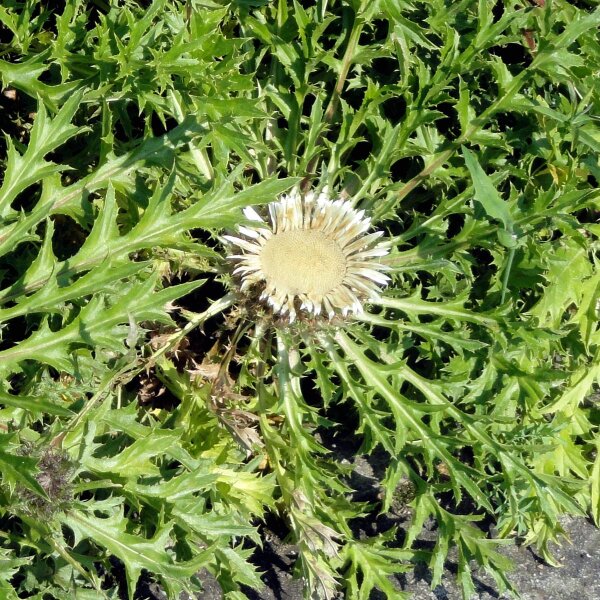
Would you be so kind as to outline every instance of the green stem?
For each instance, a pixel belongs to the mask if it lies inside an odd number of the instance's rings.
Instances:
[[[506,295],[508,288],[508,282],[514,258],[515,254],[515,248],[510,248],[508,255],[507,263],[504,269],[502,280],[501,302],[499,303],[503,304],[505,300]]]

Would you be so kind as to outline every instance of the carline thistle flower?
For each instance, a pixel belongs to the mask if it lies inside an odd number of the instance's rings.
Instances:
[[[361,314],[364,301],[378,298],[381,286],[386,286],[390,278],[382,272],[389,268],[377,260],[389,253],[389,243],[378,241],[384,232],[378,231],[367,234],[372,223],[363,210],[355,210],[350,202],[340,199],[332,201],[325,190],[317,196],[313,191],[302,196],[297,189],[268,205],[270,223],[266,222],[251,206],[243,211],[252,226],[237,226],[242,237],[224,236],[227,241],[241,249],[244,253],[227,256],[238,263],[233,272],[240,278],[242,293],[254,286],[262,286],[261,300],[265,301],[276,313],[292,322],[298,317],[316,317],[320,315],[330,319],[338,315]]]

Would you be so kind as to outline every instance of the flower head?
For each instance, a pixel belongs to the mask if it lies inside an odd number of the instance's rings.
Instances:
[[[309,316],[324,315],[330,319],[339,314],[360,313],[364,299],[374,299],[390,278],[382,272],[388,268],[377,260],[389,253],[388,243],[378,241],[383,232],[367,233],[371,225],[370,219],[364,216],[364,211],[355,211],[350,202],[340,199],[332,201],[325,192],[317,196],[312,191],[302,197],[296,189],[289,195],[283,195],[279,200],[268,205],[270,220],[269,224],[250,206],[243,212],[253,226],[239,226],[238,230],[242,237],[223,236],[231,243],[240,248],[244,253],[228,257],[238,262],[233,274],[240,276],[242,292],[257,284],[263,286],[261,297],[277,313],[288,316],[291,323],[298,315]]]

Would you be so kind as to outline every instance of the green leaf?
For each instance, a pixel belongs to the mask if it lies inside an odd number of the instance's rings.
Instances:
[[[67,408],[45,399],[42,397],[34,397],[21,395],[15,396],[0,390],[0,404],[22,409],[35,414],[46,414],[67,417],[73,416],[73,412]]]
[[[46,493],[37,480],[35,476],[37,472],[37,461],[32,457],[17,455],[0,448],[0,460],[2,479],[3,484],[7,486],[13,492],[17,486],[21,485],[35,494],[47,499]],[[7,447],[7,443],[14,436],[8,435],[0,434],[0,446]]]
[[[470,172],[475,190],[475,198],[483,207],[487,215],[501,222],[504,226],[505,232],[512,233],[513,229],[513,221],[507,205],[499,195],[490,179],[485,173],[473,153],[463,146],[462,150],[466,165]]]
[[[11,308],[0,309],[0,322],[20,316],[41,312],[49,314],[60,311],[65,302],[87,297],[95,293],[99,290],[110,290],[113,285],[121,280],[127,280],[140,271],[148,267],[150,263],[138,262],[140,263],[129,262],[121,263],[107,262],[93,269],[69,285],[61,285],[64,276],[59,272],[50,279],[46,285],[33,294],[22,298]]]
[[[261,542],[255,527],[247,523],[233,512],[225,514],[219,514],[212,511],[208,511],[199,504],[197,500],[190,500],[181,503],[172,511],[180,526],[189,528],[205,538],[211,539],[245,537],[252,539],[257,543]]]
[[[15,366],[23,360],[36,360],[41,363],[48,364],[61,371],[73,372],[75,367],[71,353],[73,345],[78,343],[125,353],[125,341],[130,333],[131,324],[143,321],[171,322],[168,312],[171,301],[192,291],[203,284],[202,280],[174,286],[155,292],[156,275],[142,282],[121,289],[118,294],[109,300],[101,296],[94,296],[76,318],[65,327],[55,332],[51,330],[47,322],[43,321],[39,329],[28,338],[9,349],[0,352],[0,369],[14,371]]]
[[[160,498],[169,502],[176,502],[179,500],[209,489],[212,489],[219,478],[218,467],[211,461],[206,460],[201,462],[199,466],[193,470],[171,478],[167,481],[161,481],[157,483],[150,484],[142,483],[129,483],[127,488],[139,495],[151,498]],[[151,449],[152,434],[148,432],[146,439]],[[100,460],[94,459],[102,471],[105,467]],[[168,447],[161,451],[169,450]]]
[[[77,541],[88,538],[105,549],[123,562],[127,575],[128,598],[132,599],[140,573],[144,569],[156,574],[168,585],[174,585],[176,590],[182,587],[177,582],[182,582],[193,575],[211,560],[212,548],[207,548],[187,562],[179,562],[165,549],[170,545],[172,525],[157,527],[155,535],[151,538],[146,538],[126,532],[128,520],[118,513],[108,518],[101,518],[79,511],[69,513],[64,519],[64,524],[73,530]]]
[[[10,582],[21,567],[31,564],[32,557],[21,558],[15,556],[14,551],[3,547],[0,551],[0,591],[6,600],[18,600],[18,596],[15,589]]]
[[[223,188],[217,190],[203,198],[200,202],[179,214],[178,221],[182,222],[191,220],[197,224],[206,227],[222,227],[228,225],[230,221],[224,219],[227,215],[244,207],[254,205],[259,205],[274,201],[280,194],[288,190],[294,185],[300,182],[301,178],[297,177],[290,177],[282,179],[272,178],[248,187],[241,191],[227,190]]]
[[[174,431],[159,429],[151,432],[145,437],[136,440],[115,456],[96,458],[90,456],[86,458],[84,465],[93,472],[100,473],[112,473],[124,478],[135,478],[160,474],[160,469],[150,460],[157,456],[166,453],[169,448],[178,442],[180,434]]]
[[[392,582],[391,576],[411,570],[410,564],[402,564],[412,558],[412,553],[408,550],[387,548],[377,541],[373,540],[364,542],[351,542],[345,547],[344,556],[350,563],[345,573],[345,581],[348,597],[358,600],[369,600],[372,591],[376,589],[384,593],[389,600],[401,600],[410,598],[410,594],[399,590]]]
[[[82,87],[81,81],[76,80],[56,85],[48,85],[38,80],[48,67],[45,62],[49,54],[44,52],[21,62],[0,60],[0,76],[4,87],[12,86],[34,98],[41,97],[48,108],[56,112],[64,100],[77,95]]]
[[[531,311],[532,316],[536,317],[540,325],[555,328],[559,328],[567,311],[573,306],[578,307],[582,299],[582,293],[585,289],[581,284],[590,284],[595,287],[595,279],[593,275],[593,267],[589,260],[587,251],[573,241],[569,240],[554,247],[552,253],[548,256],[549,264],[548,271],[543,275],[547,282],[542,296]]]
[[[10,206],[11,202],[22,192],[31,185],[67,168],[45,160],[45,156],[63,144],[71,138],[87,130],[87,127],[78,127],[70,124],[82,100],[82,93],[72,95],[54,118],[50,120],[42,103],[39,104],[37,115],[32,128],[28,145],[26,151],[21,155],[15,148],[9,137],[8,156],[4,177],[0,190],[0,218],[5,218],[15,213]]]

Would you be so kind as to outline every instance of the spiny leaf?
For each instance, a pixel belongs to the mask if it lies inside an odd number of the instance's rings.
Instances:
[[[63,304],[68,301],[84,298],[95,293],[99,290],[108,291],[114,283],[131,278],[135,274],[148,267],[150,263],[138,262],[140,263],[130,262],[121,263],[113,262],[107,262],[90,271],[71,284],[62,286],[60,284],[63,278],[59,270],[46,285],[33,294],[25,297],[10,308],[0,309],[0,322],[23,315],[39,312],[50,313],[59,312]]]
[[[246,536],[258,543],[261,542],[255,527],[248,524],[233,512],[222,514],[218,514],[213,511],[207,510],[200,505],[197,500],[189,500],[185,502],[179,502],[173,511],[173,515],[177,520],[180,526],[189,528],[197,533],[206,539],[233,538]]]
[[[46,61],[49,53],[44,52],[21,62],[8,61],[0,60],[0,76],[4,87],[13,86],[34,98],[41,98],[50,109],[56,112],[64,99],[76,95],[82,86],[80,81],[76,80],[67,82],[57,85],[49,85],[38,80],[48,68]]]
[[[549,267],[545,277],[547,285],[541,298],[533,308],[530,313],[539,320],[540,325],[546,325],[553,328],[559,328],[566,312],[571,306],[578,307],[582,297],[583,283],[589,282],[595,287],[595,278],[593,278],[593,268],[588,258],[587,251],[571,240],[557,245],[549,258]]]
[[[357,600],[368,600],[371,596],[371,592],[376,588],[390,600],[396,599],[401,600],[410,598],[410,594],[401,591],[392,583],[391,576],[410,570],[410,566],[402,563],[411,559],[412,552],[402,549],[391,549],[373,541],[369,542],[350,542],[345,549],[345,557],[350,563],[345,573],[345,584],[348,592],[348,596]]]
[[[79,511],[69,513],[65,518],[65,525],[72,529],[77,540],[88,538],[122,560],[126,570],[128,597],[132,599],[140,573],[144,569],[157,574],[167,582],[175,583],[190,577],[210,561],[211,549],[206,549],[187,562],[176,562],[174,556],[166,550],[171,539],[172,524],[157,528],[155,535],[149,539],[126,532],[128,520],[117,513],[108,518],[99,518],[91,514]]]
[[[42,397],[34,397],[22,395],[12,395],[0,390],[0,404],[25,410],[35,414],[45,414],[56,415],[65,417],[69,417],[73,416],[73,412],[64,406],[59,405]]]
[[[506,203],[499,195],[490,179],[485,173],[479,164],[475,155],[464,146],[462,150],[465,162],[470,172],[475,189],[475,199],[480,202],[487,214],[491,217],[500,221],[504,226],[505,231],[512,233],[513,229],[513,221],[510,212]]]
[[[150,460],[158,455],[162,455],[180,439],[180,434],[174,431],[157,429],[145,437],[136,439],[133,443],[114,456],[109,457],[95,458],[91,456],[87,457],[83,464],[92,471],[99,473],[112,473],[121,477],[134,479],[144,476],[154,476],[160,474],[160,469]]]
[[[73,344],[79,343],[125,352],[124,342],[128,334],[128,328],[122,326],[134,322],[148,321],[171,322],[167,310],[170,302],[196,289],[204,281],[197,281],[170,287],[154,293],[156,277],[151,277],[144,281],[121,290],[119,294],[113,297],[109,305],[103,296],[95,296],[70,324],[56,332],[52,331],[45,320],[35,333],[12,348],[0,352],[0,369],[9,370],[23,360],[36,360],[44,364],[48,364],[61,371],[72,372],[74,368],[70,351]]]
[[[29,143],[24,153],[20,154],[9,139],[8,154],[6,169],[0,192],[0,217],[4,219],[14,213],[9,204],[17,197],[17,195],[33,184],[47,177],[67,168],[45,160],[45,156],[76,135],[86,130],[86,127],[79,127],[72,125],[71,121],[81,102],[82,93],[72,95],[53,119],[49,119],[43,104],[39,103],[38,112],[30,136]]]
[[[472,322],[484,325],[493,328],[498,326],[498,316],[486,314],[481,314],[464,308],[464,304],[460,299],[456,299],[446,302],[435,302],[423,300],[417,295],[414,296],[406,298],[400,298],[384,297],[377,299],[376,303],[386,307],[403,311],[412,314],[419,314],[438,315],[447,319],[452,320]]]
[[[88,196],[90,192],[106,188],[111,181],[127,180],[140,165],[148,162],[167,163],[172,157],[175,150],[188,142],[204,129],[191,117],[185,119],[181,124],[163,136],[146,140],[136,150],[109,161],[85,178],[65,188],[60,187],[55,179],[51,179],[53,192],[44,194],[30,213],[21,217],[16,224],[5,225],[0,231],[0,256],[4,255],[26,239],[25,235],[30,233],[49,213],[65,213],[77,219],[82,217],[82,199]],[[21,178],[21,170],[15,173],[15,178]],[[49,181],[47,176],[44,182]]]

